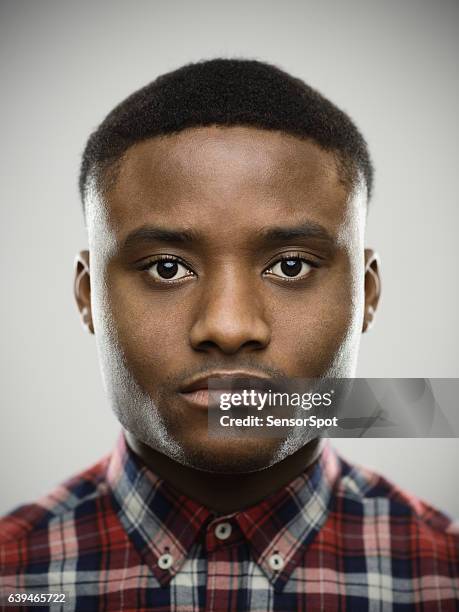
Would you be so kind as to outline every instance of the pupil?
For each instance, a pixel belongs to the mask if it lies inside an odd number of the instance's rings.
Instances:
[[[281,265],[281,269],[284,274],[292,277],[297,275],[301,272],[302,262],[298,259],[293,260],[286,260],[282,261]]]
[[[158,274],[163,278],[168,279],[173,278],[177,274],[178,270],[178,266],[177,262],[171,261],[165,261],[161,262],[158,262],[157,267]]]

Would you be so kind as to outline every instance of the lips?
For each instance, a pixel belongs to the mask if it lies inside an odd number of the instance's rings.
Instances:
[[[184,393],[180,393],[186,400],[194,405],[204,408],[218,407],[220,400],[221,395],[225,393],[231,393],[231,391],[226,389],[208,391],[207,389],[197,389],[199,390]]]
[[[269,378],[260,376],[251,372],[237,371],[231,372],[214,372],[189,381],[181,387],[180,392],[183,398],[196,406],[208,408],[218,404],[221,395],[225,393],[230,393],[240,389],[265,389]],[[209,392],[209,381],[212,381],[211,389]],[[218,379],[218,386],[216,379]]]
[[[180,393],[186,393],[203,389],[208,389],[210,380],[222,379],[222,388],[240,389],[247,388],[258,388],[266,386],[267,382],[269,378],[264,376],[260,376],[254,373],[242,371],[213,372],[201,377],[193,379],[184,384],[180,389]],[[215,382],[211,387],[215,388]]]

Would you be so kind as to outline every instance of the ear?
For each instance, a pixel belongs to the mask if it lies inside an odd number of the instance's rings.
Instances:
[[[89,250],[83,250],[75,257],[75,269],[74,292],[75,299],[80,313],[82,324],[86,331],[94,335],[94,330],[91,306],[90,268],[89,263]]]
[[[379,266],[379,257],[376,252],[370,249],[365,249],[365,302],[363,323],[362,328],[362,332],[368,331],[371,327],[378,304],[380,298],[381,286]]]

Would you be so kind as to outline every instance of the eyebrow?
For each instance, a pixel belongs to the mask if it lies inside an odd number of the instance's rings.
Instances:
[[[304,239],[314,239],[322,241],[333,247],[336,243],[335,238],[321,225],[315,222],[308,221],[297,226],[287,227],[270,227],[262,229],[260,233],[263,241],[270,242],[286,242],[297,238]]]
[[[309,221],[296,226],[286,227],[278,226],[262,228],[258,233],[258,240],[263,243],[278,243],[287,242],[296,239],[313,239],[318,240],[331,247],[335,246],[336,242],[333,236],[321,225],[315,222]],[[199,234],[193,230],[177,230],[152,226],[142,226],[129,233],[122,244],[121,249],[127,251],[135,247],[143,244],[147,245],[158,241],[170,244],[189,244],[193,242],[199,241]]]
[[[159,241],[168,243],[177,244],[189,243],[197,239],[195,232],[187,230],[174,230],[163,228],[148,226],[144,226],[130,232],[122,244],[122,250],[128,250],[141,244],[148,244]]]

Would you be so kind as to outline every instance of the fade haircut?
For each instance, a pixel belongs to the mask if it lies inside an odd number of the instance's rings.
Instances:
[[[124,153],[133,145],[156,136],[176,133],[188,128],[207,126],[247,126],[262,129],[280,131],[304,139],[310,139],[327,151],[334,153],[341,179],[347,186],[353,187],[363,179],[366,185],[368,201],[371,197],[373,182],[373,168],[366,141],[351,119],[317,91],[302,81],[272,65],[254,60],[228,59],[215,59],[186,65],[163,75],[131,95],[113,109],[90,136],[83,153],[79,183],[80,193],[84,209],[86,193],[90,181],[94,180],[98,189],[104,189],[115,180]]]

